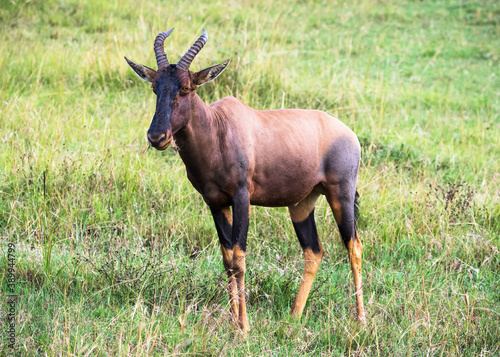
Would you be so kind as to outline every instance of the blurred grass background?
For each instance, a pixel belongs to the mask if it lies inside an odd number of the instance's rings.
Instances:
[[[500,78],[500,4],[496,1],[282,1],[128,1],[0,1],[0,217],[2,309],[0,355],[224,355],[424,355],[495,356],[500,352],[500,196]],[[159,32],[176,27],[164,46],[170,62],[175,64],[206,27],[210,39],[191,67],[196,71],[231,58],[231,65],[215,82],[198,89],[199,96],[208,103],[231,94],[256,109],[307,108],[323,110],[341,119],[358,134],[363,150],[358,189],[361,195],[360,235],[364,245],[364,288],[368,319],[366,326],[356,324],[352,278],[331,212],[322,198],[316,210],[318,229],[327,252],[300,323],[287,315],[298,288],[304,261],[286,210],[254,207],[250,226],[247,283],[251,333],[243,341],[230,323],[228,300],[218,242],[209,210],[187,180],[182,162],[172,149],[162,153],[147,149],[145,134],[155,110],[155,94],[126,66],[123,55],[155,69],[153,42]],[[5,320],[7,243],[16,243],[17,309],[16,350],[8,349]]]

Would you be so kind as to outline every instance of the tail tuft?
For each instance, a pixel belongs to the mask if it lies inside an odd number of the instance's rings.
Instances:
[[[359,197],[360,197],[358,192],[356,191],[355,195],[354,208],[354,212],[355,222],[357,222],[360,214],[359,209]]]

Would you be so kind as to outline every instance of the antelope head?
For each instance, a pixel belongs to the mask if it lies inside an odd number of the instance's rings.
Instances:
[[[170,30],[159,34],[156,38],[154,44],[154,49],[157,62],[158,70],[156,71],[148,67],[134,62],[125,57],[127,62],[137,75],[145,81],[152,83],[152,88],[157,97],[156,110],[147,134],[148,143],[158,150],[165,150],[169,145],[174,135],[186,125],[196,108],[192,103],[197,96],[195,90],[200,86],[218,77],[228,65],[230,60],[218,65],[210,67],[198,72],[192,72],[188,69],[195,57],[205,44],[208,38],[206,30],[180,60],[177,64],[170,64],[164,50],[164,42],[174,29]]]

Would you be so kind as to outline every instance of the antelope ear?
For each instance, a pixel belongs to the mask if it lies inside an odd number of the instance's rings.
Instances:
[[[224,71],[229,64],[230,63],[230,59],[229,59],[224,62],[223,63],[203,70],[194,74],[194,84],[200,86],[215,79],[216,78]]]
[[[138,64],[130,60],[126,57],[124,57],[128,64],[134,71],[137,75],[145,81],[152,83],[153,79],[156,74],[156,71],[146,66]]]

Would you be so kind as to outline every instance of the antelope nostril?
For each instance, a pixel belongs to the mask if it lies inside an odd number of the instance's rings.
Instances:
[[[152,135],[148,134],[147,137],[150,143],[153,147],[158,147],[166,138],[166,134],[161,134],[159,137],[157,136]]]

